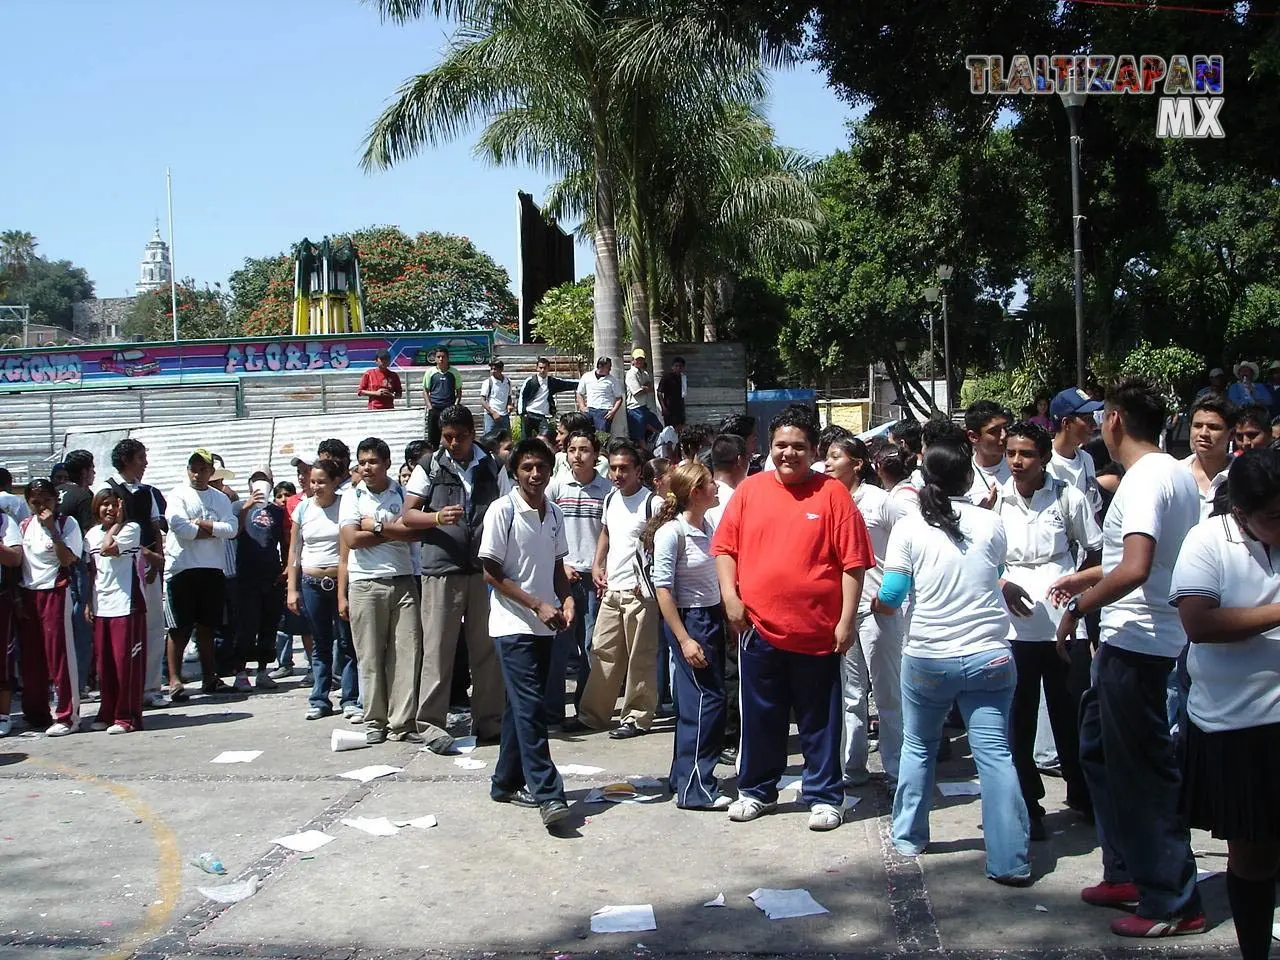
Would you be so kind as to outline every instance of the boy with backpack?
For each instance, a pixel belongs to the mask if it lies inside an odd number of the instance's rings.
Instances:
[[[578,709],[583,724],[599,730],[608,726],[620,691],[623,699],[620,725],[609,732],[612,739],[628,739],[648,733],[657,705],[658,612],[651,577],[651,558],[638,549],[640,532],[661,506],[660,499],[641,483],[641,455],[633,443],[619,439],[609,447],[609,473],[615,489],[606,496],[603,506],[602,527],[593,565],[593,580],[601,595],[592,644],[589,677]]]

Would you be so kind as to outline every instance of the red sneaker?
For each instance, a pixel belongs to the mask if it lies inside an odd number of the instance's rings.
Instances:
[[[1202,912],[1191,916],[1175,917],[1165,920],[1153,919],[1132,915],[1116,918],[1110,924],[1113,933],[1120,936],[1139,938],[1152,938],[1205,933],[1207,920]]]
[[[1134,882],[1127,882],[1119,883],[1103,881],[1095,886],[1084,888],[1081,892],[1081,900],[1094,906],[1117,907],[1131,907],[1136,905],[1140,898],[1139,890]]]

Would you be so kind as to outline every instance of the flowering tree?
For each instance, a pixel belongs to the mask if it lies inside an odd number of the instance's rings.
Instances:
[[[178,301],[178,332],[181,339],[211,339],[235,336],[237,332],[229,317],[229,296],[218,283],[211,287],[198,288],[193,279],[185,278],[176,285]],[[132,342],[161,342],[172,341],[173,333],[171,291],[167,288],[140,294],[129,308],[124,320],[123,331],[125,338]]]
[[[515,325],[517,307],[506,271],[465,237],[432,232],[411,237],[396,227],[373,227],[348,234],[359,254],[368,330],[391,331],[482,328]],[[245,266],[230,277],[234,302],[231,315],[246,335],[286,334],[291,327],[294,293],[293,258],[289,253],[274,257],[245,260]]]

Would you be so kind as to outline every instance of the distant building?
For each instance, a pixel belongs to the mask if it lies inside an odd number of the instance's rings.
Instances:
[[[137,296],[97,298],[73,304],[73,336],[81,341],[109,343],[120,342],[124,339],[124,321]],[[136,290],[137,295],[170,288],[172,269],[168,244],[161,238],[158,219],[151,238],[144,248]]]
[[[170,283],[172,270],[168,245],[160,236],[158,219],[153,235],[146,246],[140,268],[140,276],[136,289],[138,295],[168,287]]]

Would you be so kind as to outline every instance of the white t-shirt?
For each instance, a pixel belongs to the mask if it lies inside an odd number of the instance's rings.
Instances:
[[[1012,616],[1010,640],[1053,642],[1063,610],[1052,605],[1047,596],[1050,586],[1060,577],[1077,569],[1077,558],[1071,554],[1071,541],[1078,543],[1078,557],[1101,547],[1102,535],[1084,494],[1075,486],[1046,474],[1045,484],[1026,501],[1018,492],[1012,479],[1003,485],[993,509],[1004,523],[1006,538],[1005,578],[1024,588],[1035,605],[1031,617]]]
[[[294,527],[294,537],[301,536],[300,561],[303,568],[337,568],[340,558],[339,521],[342,498],[337,498],[327,507],[322,507],[311,497],[298,502],[291,517]]]
[[[491,376],[483,381],[480,390],[480,395],[482,403],[497,411],[500,416],[506,413],[512,390],[512,383],[509,377],[504,376],[500,381]]]
[[[91,556],[95,572],[93,603],[95,616],[109,618],[128,616],[133,611],[133,580],[140,549],[141,533],[138,523],[124,523],[114,539],[119,549],[119,556],[102,556],[101,549],[106,533],[101,525],[93,526],[84,537],[87,553]]]
[[[0,513],[8,516],[16,523],[32,515],[30,509],[24,498],[11,493],[0,492]]]
[[[679,460],[679,436],[674,426],[667,425],[658,434],[655,441],[655,456],[662,457],[673,460]]]
[[[23,547],[23,538],[18,521],[13,520],[8,514],[0,511],[0,543],[9,548]]]
[[[38,519],[31,517],[26,524],[26,529],[22,533],[23,556],[21,586],[27,589],[38,590],[48,590],[55,587],[61,566],[52,537]],[[78,558],[83,554],[83,538],[78,524],[74,518],[59,516],[56,521],[59,527],[64,545]]]
[[[601,522],[609,535],[609,544],[606,559],[606,573],[609,591],[632,591],[638,584],[633,562],[638,535],[644,525],[660,508],[661,502],[648,488],[641,486],[638,491],[627,498],[616,488],[607,496]]]
[[[1177,658],[1187,641],[1177,613],[1168,603],[1173,568],[1188,532],[1198,523],[1200,514],[1199,490],[1189,471],[1167,454],[1151,452],[1140,458],[1124,475],[1109,508],[1103,527],[1103,575],[1115,569],[1122,559],[1125,536],[1143,534],[1156,541],[1151,570],[1145,584],[1101,610],[1101,641],[1138,653]]]
[[[901,499],[893,498],[880,487],[863,482],[852,493],[854,502],[862,516],[868,532],[876,562],[874,567],[865,571],[859,613],[869,612],[871,602],[878,594],[882,583],[885,558],[891,532],[897,521],[909,511]]]
[[[238,533],[238,523],[232,503],[222,492],[211,487],[198,491],[186,483],[173,489],[167,496],[166,519],[170,528],[165,541],[165,580],[187,569],[215,569],[226,574],[228,559],[235,561],[234,539]],[[197,539],[199,520],[212,520],[213,537]]]
[[[707,509],[704,515],[705,519],[712,524],[713,530],[718,527],[730,500],[735,492],[735,488],[720,480],[716,480],[718,499],[718,504]]]
[[[652,576],[654,586],[671,589],[677,608],[714,607],[720,603],[721,598],[715,561],[711,554],[711,540],[716,528],[704,518],[702,528],[692,527],[682,513],[658,529],[654,537]]]
[[[1187,712],[1198,727],[1209,733],[1280,723],[1280,628],[1275,628],[1246,640],[1227,643],[1191,643],[1187,663],[1191,681]],[[1170,602],[1174,605],[1187,596],[1202,596],[1216,600],[1221,608],[1250,608],[1280,602],[1280,552],[1244,534],[1232,516],[1226,515],[1202,522],[1187,534],[1172,575]]]
[[[620,389],[616,380],[611,376],[600,376],[593,371],[589,371],[580,378],[577,392],[579,396],[583,397],[589,409],[609,410],[620,395]]]
[[[989,494],[993,487],[997,487],[1008,481],[1011,475],[1006,458],[1002,457],[1000,461],[993,467],[982,467],[975,458],[972,462],[973,472],[973,481],[966,498],[973,504],[981,504]]]
[[[919,513],[908,513],[893,525],[884,562],[884,572],[899,572],[912,577],[903,654],[922,658],[954,658],[1009,647],[1010,617],[999,587],[999,568],[1003,563],[1007,547],[1003,523],[993,511],[982,509],[960,499],[951,500],[966,542],[959,546],[942,530],[928,524]]]
[[[347,575],[349,582],[414,575],[410,542],[386,540],[372,546],[348,550]],[[385,522],[396,519],[403,511],[404,495],[398,482],[389,479],[388,486],[380,493],[373,493],[363,481],[343,498],[339,512],[339,526],[359,525],[362,517],[367,517]]]
[[[1048,474],[1073,486],[1083,494],[1095,514],[1101,511],[1102,502],[1101,493],[1097,482],[1095,465],[1092,455],[1082,448],[1078,448],[1073,458],[1069,460],[1059,454],[1054,449],[1045,470]]]
[[[1200,517],[1202,521],[1209,518],[1214,506],[1214,500],[1220,488],[1227,480],[1230,463],[1229,459],[1226,468],[1219,472],[1212,478],[1208,489],[1200,492]],[[1194,453],[1184,458],[1179,462],[1191,472],[1197,459]],[[1196,476],[1192,471],[1193,482]],[[1197,482],[1197,491],[1199,487]]]
[[[549,416],[550,393],[549,378],[542,378],[536,375],[529,378],[535,385],[535,389],[524,406],[522,412],[532,413],[545,416]]]
[[[919,511],[919,502],[918,489],[908,480],[903,480],[889,491],[889,496],[901,505],[903,513]]]
[[[529,507],[518,488],[491,505],[485,513],[479,553],[480,557],[501,563],[504,575],[525,592],[554,606],[560,606],[554,587],[555,569],[568,552],[563,514],[555,503],[546,498],[542,518],[534,507]],[[522,606],[495,589],[490,592],[489,635],[495,637],[528,634],[553,637],[557,631],[543,623],[532,609]]]

